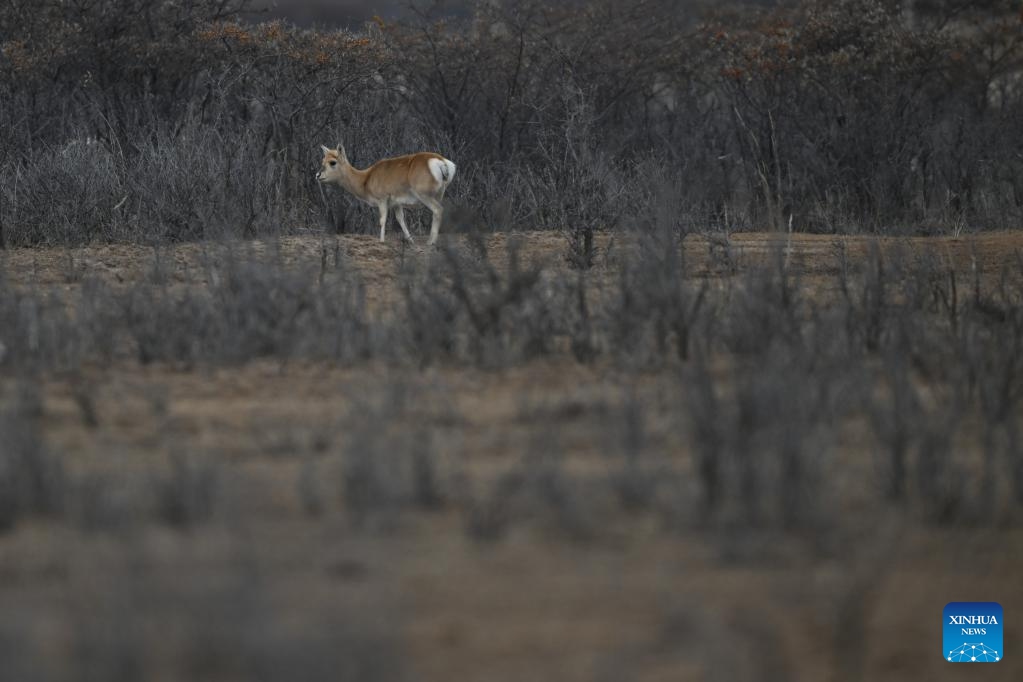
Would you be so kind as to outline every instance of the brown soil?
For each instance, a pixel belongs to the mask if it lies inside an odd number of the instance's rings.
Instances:
[[[408,248],[396,239],[382,243],[372,236],[326,236],[282,237],[276,240],[150,247],[127,245],[101,245],[70,249],[16,249],[0,253],[0,266],[10,282],[57,285],[73,282],[86,275],[126,284],[139,281],[156,267],[162,267],[172,282],[206,284],[207,266],[229,249],[241,254],[278,255],[283,263],[318,267],[323,259],[333,260],[336,251],[371,279],[387,280],[399,258],[421,257],[433,251],[419,243]],[[1019,231],[981,233],[957,238],[918,237],[912,238],[766,233],[734,233],[725,238],[690,235],[684,241],[693,274],[720,272],[723,260],[741,269],[756,264],[770,264],[779,252],[796,270],[806,273],[832,272],[838,267],[843,250],[853,264],[869,257],[875,248],[884,253],[894,251],[912,256],[929,256],[961,267],[979,267],[983,272],[998,273],[1003,267],[1018,268],[1023,254],[1023,237]],[[525,262],[563,267],[567,241],[563,235],[547,231],[512,235],[496,234],[486,238],[488,253],[495,262],[505,262],[510,245],[516,245]],[[599,234],[595,238],[598,268],[613,262],[622,250],[634,247],[630,239]],[[467,249],[463,241],[453,241],[446,243]]]

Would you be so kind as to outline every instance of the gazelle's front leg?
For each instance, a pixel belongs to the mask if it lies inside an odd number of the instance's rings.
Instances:
[[[380,241],[385,242],[385,236],[386,224],[388,216],[388,206],[387,202],[382,202],[378,205],[380,216],[379,220],[380,226]]]
[[[400,204],[396,206],[396,217],[401,228],[404,234],[405,239],[412,244],[413,240],[406,225],[404,207]]]

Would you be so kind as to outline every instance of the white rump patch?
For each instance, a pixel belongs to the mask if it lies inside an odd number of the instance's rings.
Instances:
[[[452,161],[445,159],[431,158],[428,162],[428,166],[433,177],[441,184],[446,185],[451,182],[455,174],[456,166]]]

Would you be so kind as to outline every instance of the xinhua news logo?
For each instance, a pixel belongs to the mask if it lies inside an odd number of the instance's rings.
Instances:
[[[945,661],[959,663],[988,663],[1001,661],[1004,656],[1003,645],[1003,610],[1000,604],[993,602],[953,602],[946,605],[943,612],[943,652]]]

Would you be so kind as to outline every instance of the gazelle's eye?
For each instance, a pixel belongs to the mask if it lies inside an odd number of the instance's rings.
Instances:
[[[335,161],[330,161],[329,164],[332,167],[336,166],[337,162]]]

